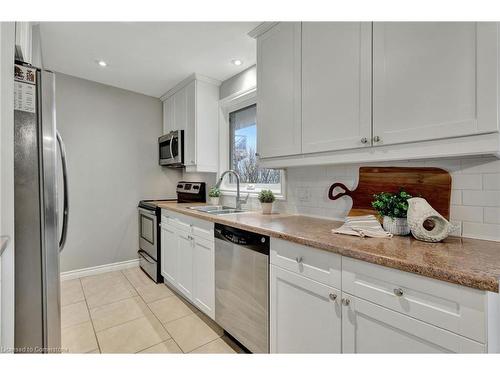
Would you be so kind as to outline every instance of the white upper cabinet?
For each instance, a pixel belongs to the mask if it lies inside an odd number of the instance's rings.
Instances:
[[[258,138],[258,152],[261,158],[265,158],[301,154],[301,32],[301,22],[281,22],[257,38],[257,85],[258,89],[257,110]]]
[[[184,130],[184,163],[187,172],[218,172],[218,107],[220,82],[204,76],[193,74],[168,92],[161,99],[163,103],[163,128],[164,134],[174,130]]]
[[[499,92],[498,23],[490,22],[367,22],[318,22],[288,23],[262,23],[248,34],[257,39],[258,105],[257,109],[258,135],[257,149],[260,154],[260,166],[268,168],[282,168],[313,165],[375,162],[475,155],[500,155],[500,146],[498,108]]]
[[[469,135],[498,131],[497,108],[498,61],[496,57],[498,48],[497,31],[497,23],[449,22],[397,22],[373,23],[373,135],[374,145],[384,145]]]
[[[166,134],[173,130],[174,125],[174,118],[173,101],[173,97],[171,97],[163,101],[163,134]]]
[[[371,146],[371,38],[372,24],[368,22],[304,22],[302,26],[302,153],[329,151]]]

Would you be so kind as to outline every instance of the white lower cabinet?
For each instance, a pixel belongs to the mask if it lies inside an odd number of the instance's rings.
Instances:
[[[215,275],[213,227],[212,223],[204,222],[181,215],[164,211],[162,215],[161,232],[161,273],[168,285],[174,288],[203,312],[213,319],[215,315]]]
[[[214,241],[194,237],[193,256],[193,301],[195,305],[207,315],[214,319],[215,315],[214,307],[215,305],[215,287],[214,250]]]
[[[341,316],[340,291],[331,287],[273,265],[270,267],[270,299],[271,335],[270,340],[272,353],[341,353]]]
[[[270,307],[270,333],[271,352],[276,353],[481,353],[498,351],[498,308],[500,301],[498,293],[489,293],[361,261],[282,240],[271,238]]]
[[[161,226],[161,273],[165,280],[169,282],[170,284],[175,285],[177,278],[177,229],[174,227],[162,221]]]
[[[190,300],[192,299],[193,278],[193,245],[192,236],[187,233],[182,231],[178,231],[177,240],[178,241],[177,248],[177,266],[178,270],[177,275],[177,286],[179,290],[186,298]]]
[[[342,298],[342,353],[480,353],[485,352],[485,346],[474,341],[429,324],[356,297],[343,293]]]

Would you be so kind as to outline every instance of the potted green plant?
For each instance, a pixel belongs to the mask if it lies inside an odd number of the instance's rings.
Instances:
[[[271,214],[272,210],[273,202],[275,201],[275,197],[272,191],[270,190],[263,190],[259,193],[258,198],[261,204],[263,214]]]
[[[209,191],[208,195],[209,197],[209,203],[212,205],[219,205],[221,193],[220,189],[216,187],[212,187]]]
[[[401,188],[397,193],[382,192],[373,196],[372,206],[383,219],[383,227],[386,231],[395,235],[400,235],[402,236],[410,234],[410,229],[407,221],[408,201],[412,196]]]

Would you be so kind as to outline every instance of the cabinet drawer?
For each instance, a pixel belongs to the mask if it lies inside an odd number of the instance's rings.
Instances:
[[[481,291],[385,267],[346,257],[342,258],[342,285],[343,291],[385,307],[483,343],[486,341],[486,294]]]
[[[182,230],[200,238],[213,241],[214,237],[214,230],[213,232],[214,224],[208,221],[202,220],[185,215],[175,212],[167,210],[162,210],[162,215],[161,219],[163,223],[168,223],[178,229]]]
[[[341,284],[341,256],[336,254],[283,240],[271,238],[270,249],[270,262],[275,265],[333,287],[340,288]]]

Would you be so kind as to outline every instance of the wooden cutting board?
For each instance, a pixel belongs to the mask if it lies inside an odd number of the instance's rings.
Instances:
[[[329,199],[335,200],[345,196],[350,196],[353,201],[353,205],[348,215],[355,216],[377,213],[370,204],[373,200],[373,195],[382,192],[389,192],[394,193],[398,191],[402,188],[414,197],[421,197],[426,199],[430,204],[436,210],[447,219],[449,219],[450,202],[451,192],[451,177],[449,173],[443,169],[437,168],[395,167],[361,167],[359,173],[359,182],[357,187],[351,191],[343,183],[334,183],[329,190]]]

